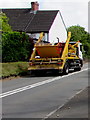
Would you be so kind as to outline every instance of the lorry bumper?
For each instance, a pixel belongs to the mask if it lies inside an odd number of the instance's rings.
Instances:
[[[64,72],[63,71],[63,68],[55,65],[50,67],[50,65],[48,66],[30,66],[28,69],[28,71],[36,72],[39,71],[43,71],[48,72],[49,71],[56,72],[56,71],[60,73]]]

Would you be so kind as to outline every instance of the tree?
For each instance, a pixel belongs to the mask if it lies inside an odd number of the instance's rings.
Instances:
[[[85,28],[77,25],[78,26],[72,26],[67,29],[67,30],[71,32],[71,41],[81,41],[81,43],[83,44],[84,52],[85,50],[84,57],[86,57],[90,58],[90,34],[89,33],[85,31]]]
[[[0,32],[11,32],[12,31],[11,27],[8,23],[9,19],[5,14],[5,13],[0,12]]]
[[[86,33],[85,28],[78,26],[72,26],[68,28],[68,31],[71,31],[71,41],[75,41],[82,40],[82,37],[86,37],[87,31]]]

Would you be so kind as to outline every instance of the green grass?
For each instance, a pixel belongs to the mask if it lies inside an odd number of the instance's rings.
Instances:
[[[9,63],[1,63],[2,67],[1,66],[2,70],[2,74],[0,74],[0,77],[7,77],[15,75],[15,76],[20,75],[22,75],[26,73],[29,66],[28,62],[13,62]],[[1,73],[1,72],[0,71],[0,73]]]

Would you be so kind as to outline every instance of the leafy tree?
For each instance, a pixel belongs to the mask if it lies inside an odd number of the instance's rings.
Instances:
[[[85,31],[85,28],[77,25],[78,26],[72,26],[68,28],[68,31],[71,31],[71,41],[81,41],[81,43],[83,44],[84,52],[85,50],[84,57],[86,57],[90,58],[90,34],[89,33]]]
[[[68,31],[71,31],[71,41],[75,41],[82,40],[83,37],[88,37],[86,36],[87,32],[86,33],[85,28],[78,26],[72,26],[68,28]]]
[[[0,31],[3,32],[11,32],[12,31],[11,27],[8,23],[9,19],[5,14],[5,13],[0,12]]]

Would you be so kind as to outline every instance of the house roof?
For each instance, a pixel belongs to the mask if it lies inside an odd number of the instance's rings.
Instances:
[[[9,18],[9,23],[14,31],[20,31],[33,33],[38,32],[48,32],[50,30],[51,26],[52,25],[55,18],[58,12],[58,10],[50,10],[44,11],[40,10],[35,13],[37,14],[32,13],[31,10],[32,9],[3,9],[2,12],[4,12]]]

